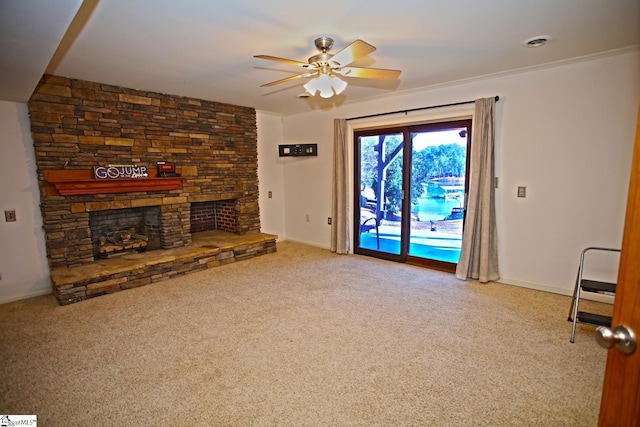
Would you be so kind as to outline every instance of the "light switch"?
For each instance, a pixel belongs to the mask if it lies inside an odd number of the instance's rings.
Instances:
[[[8,222],[15,222],[16,220],[16,215],[15,210],[9,210],[5,211],[5,221]]]
[[[518,186],[517,195],[517,197],[522,198],[526,198],[526,186]]]

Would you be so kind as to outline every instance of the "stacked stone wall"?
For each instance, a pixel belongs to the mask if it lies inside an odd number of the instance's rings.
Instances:
[[[190,244],[190,203],[208,201],[234,199],[236,204],[236,233],[260,233],[260,219],[258,201],[256,113],[254,109],[202,100],[131,89],[110,85],[45,75],[41,80],[29,102],[29,108],[41,196],[41,203],[50,267],[58,267],[80,265],[94,261],[89,226],[89,211],[152,206],[160,206],[161,243],[163,248],[176,248]],[[95,166],[110,164],[137,164],[154,170],[158,161],[174,163],[183,177],[182,188],[176,190],[65,196],[49,194],[43,171],[68,169],[91,170]]]

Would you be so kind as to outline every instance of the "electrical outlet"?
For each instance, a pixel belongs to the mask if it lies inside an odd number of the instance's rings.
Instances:
[[[518,186],[517,193],[517,197],[522,198],[526,198],[526,186]]]
[[[305,215],[306,221],[306,222],[310,222],[310,215],[308,214]]]
[[[328,217],[327,224],[330,225],[332,224],[332,218],[330,217]]]
[[[15,210],[9,210],[5,211],[5,221],[8,222],[15,222],[16,220],[16,215]]]
[[[268,198],[272,198],[273,194],[272,195],[272,191],[268,191]]]

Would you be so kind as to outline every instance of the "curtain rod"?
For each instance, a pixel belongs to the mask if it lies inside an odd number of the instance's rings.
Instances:
[[[387,115],[403,113],[406,114],[410,112],[430,109],[447,107],[468,104],[476,102],[474,100],[470,101],[466,101],[439,105],[424,107],[417,108],[406,110],[401,110],[390,112],[361,116],[349,118],[346,119],[347,121],[359,119],[375,117]],[[496,103],[499,99],[499,96],[495,96]]]

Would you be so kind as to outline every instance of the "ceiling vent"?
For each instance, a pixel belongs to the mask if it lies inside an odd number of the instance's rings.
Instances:
[[[538,36],[532,37],[524,41],[523,40],[523,45],[530,48],[535,48],[540,47],[544,45],[549,41],[551,40],[551,36],[542,35],[544,36]]]

